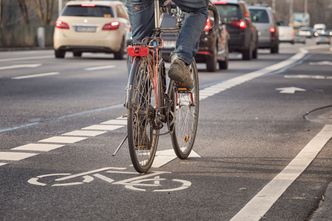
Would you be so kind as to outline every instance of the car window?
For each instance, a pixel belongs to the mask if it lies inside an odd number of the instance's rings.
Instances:
[[[234,4],[223,4],[221,5],[216,5],[217,8],[221,19],[223,22],[228,23],[232,21],[241,19],[242,18],[242,14],[240,9],[238,5]]]
[[[269,23],[269,17],[267,11],[263,9],[250,9],[251,17],[252,21],[256,23]]]
[[[73,16],[92,17],[103,17],[107,18],[114,17],[113,11],[111,7],[105,6],[87,5],[89,6],[81,5],[68,5],[64,10],[62,16]]]

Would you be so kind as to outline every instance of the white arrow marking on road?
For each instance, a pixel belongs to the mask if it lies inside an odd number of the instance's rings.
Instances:
[[[0,67],[0,70],[7,70],[11,69],[26,68],[35,68],[41,66],[41,64],[24,64],[20,65],[15,65]]]
[[[320,62],[311,62],[308,64],[313,65],[332,65],[332,62],[330,61],[322,61]]]
[[[293,94],[297,91],[302,91],[302,92],[306,91],[305,89],[294,87],[287,87],[285,88],[277,88],[276,90],[280,91],[280,93],[287,94]]]

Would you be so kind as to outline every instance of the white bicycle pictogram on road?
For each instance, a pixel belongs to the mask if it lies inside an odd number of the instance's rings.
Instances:
[[[167,192],[178,191],[186,189],[191,186],[191,182],[186,180],[176,179],[171,179],[161,178],[160,175],[166,174],[170,174],[170,172],[158,171],[149,173],[149,174],[137,176],[137,172],[132,172],[126,171],[125,172],[126,168],[118,167],[107,167],[103,168],[85,172],[76,174],[66,173],[58,173],[41,175],[32,178],[27,181],[32,185],[45,186],[60,187],[80,185],[90,183],[95,180],[95,178],[105,181],[109,184],[116,185],[123,185],[125,188],[136,191],[146,191],[148,190],[154,192]],[[110,174],[135,175],[134,177],[118,181],[115,180],[108,176],[105,176],[105,173]],[[173,188],[166,188],[160,183],[167,183],[167,186],[171,186]]]

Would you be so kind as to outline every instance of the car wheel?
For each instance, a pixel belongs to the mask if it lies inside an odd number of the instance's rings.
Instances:
[[[258,57],[258,49],[257,46],[253,52],[252,58],[255,59],[259,58]]]
[[[279,46],[277,43],[276,45],[272,47],[270,51],[271,51],[271,54],[278,54],[279,52]]]
[[[217,69],[217,54],[215,46],[212,52],[211,56],[209,56],[206,63],[208,73],[209,72],[215,72]]]
[[[82,52],[73,52],[73,56],[76,57],[82,57]]]
[[[252,58],[253,52],[250,45],[249,49],[243,51],[242,54],[242,60],[251,60]]]
[[[121,46],[119,51],[114,53],[114,58],[117,60],[122,60],[124,58],[125,50],[125,40],[123,39],[121,43]]]
[[[64,58],[65,56],[65,54],[66,52],[62,50],[54,50],[55,59],[56,58]]]
[[[219,62],[219,69],[222,70],[227,70],[228,68],[229,59],[228,56],[224,59],[226,60],[220,61]]]

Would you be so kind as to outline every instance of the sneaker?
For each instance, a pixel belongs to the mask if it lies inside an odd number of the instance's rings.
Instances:
[[[189,65],[186,65],[184,61],[183,61],[179,58],[177,56],[173,56],[172,59],[170,69],[168,73],[169,77],[176,82],[176,83],[178,87],[191,88],[189,89],[193,88],[193,81],[190,75],[190,69]]]

